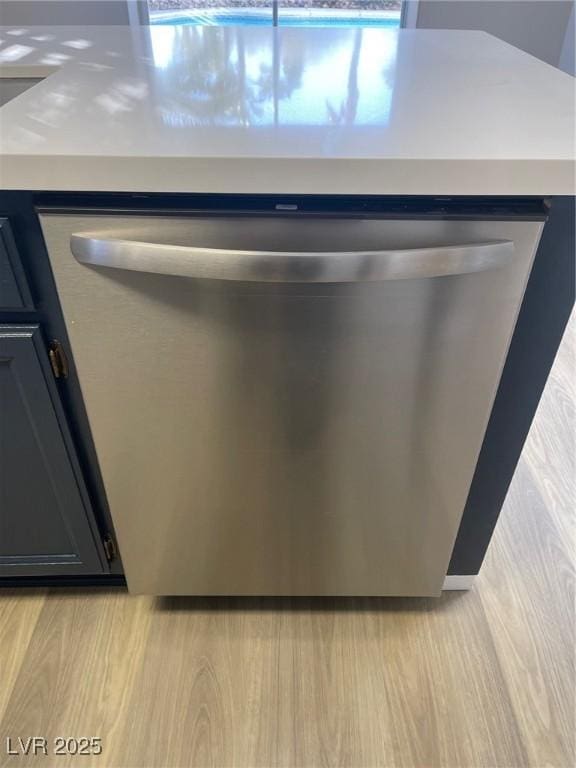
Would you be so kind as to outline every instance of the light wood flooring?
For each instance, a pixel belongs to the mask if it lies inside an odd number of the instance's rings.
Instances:
[[[490,768],[571,767],[575,765],[574,460],[574,377],[575,331],[573,323],[562,346],[481,574],[469,593],[445,593],[441,599],[398,599],[335,601],[214,600],[130,598],[123,590],[0,591],[0,764],[11,766],[203,766],[249,767],[298,766]],[[5,737],[102,737],[103,754],[97,757],[7,757]]]

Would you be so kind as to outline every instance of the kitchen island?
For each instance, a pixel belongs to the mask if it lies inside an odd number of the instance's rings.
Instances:
[[[58,43],[73,52],[60,69],[0,111],[0,167],[3,211],[14,223],[16,240],[25,238],[24,229],[35,231],[34,256],[22,257],[33,276],[35,259],[46,259],[34,209],[71,215],[127,211],[135,217],[167,215],[270,218],[304,230],[303,220],[362,221],[358,243],[365,239],[368,222],[399,220],[444,222],[443,246],[480,235],[473,220],[541,221],[548,216],[496,397],[486,394],[494,404],[481,450],[474,449],[476,469],[443,537],[450,550],[461,518],[446,585],[467,586],[479,567],[573,301],[571,220],[574,190],[574,95],[572,78],[483,33],[426,31],[221,29],[182,27],[115,31],[93,45],[81,34]],[[102,485],[98,469],[104,457],[92,444],[92,433],[100,431],[100,417],[87,419],[78,383],[86,395],[93,371],[75,371],[81,352],[77,324],[66,298],[66,281],[53,261],[59,297],[52,296],[49,314],[68,353],[70,374],[60,385],[87,482],[86,495],[97,509],[91,532],[107,527],[108,542],[114,539],[105,496],[111,473]],[[364,593],[424,594],[420,587],[393,588]],[[114,560],[113,543],[100,558],[104,572]],[[33,76],[34,61],[26,68],[24,55],[18,64],[20,75]],[[37,35],[29,30],[18,35],[20,46]],[[122,35],[131,43],[124,48],[117,43]],[[102,334],[112,319],[105,313]],[[125,538],[120,550],[132,548]],[[32,564],[30,574],[43,572]],[[427,400],[423,391],[415,402]]]

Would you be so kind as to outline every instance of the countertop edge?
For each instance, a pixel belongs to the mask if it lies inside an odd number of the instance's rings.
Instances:
[[[278,194],[414,195],[547,196],[576,194],[576,169],[572,159],[500,159],[480,160],[450,159],[364,158],[327,158],[143,157],[126,157],[15,155],[2,156],[0,151],[0,183],[3,190],[66,192],[114,192],[227,194]]]

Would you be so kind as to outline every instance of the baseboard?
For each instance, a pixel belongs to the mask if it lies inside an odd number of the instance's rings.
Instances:
[[[26,576],[0,577],[0,588],[29,587],[35,588],[56,587],[108,587],[125,586],[126,583],[123,575],[110,574],[102,574],[100,575],[50,576]]]
[[[45,576],[39,577],[0,577],[0,588],[27,587],[55,587],[59,586],[66,587],[102,587],[125,586],[125,580],[123,576],[117,575],[100,575],[102,576],[49,577]],[[447,575],[444,580],[443,591],[465,591],[471,589],[476,575]]]
[[[465,591],[471,589],[476,575],[446,575],[443,586],[443,591],[459,591],[457,590]]]

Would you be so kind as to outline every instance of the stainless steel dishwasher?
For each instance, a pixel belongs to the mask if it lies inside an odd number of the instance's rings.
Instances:
[[[75,214],[44,210],[41,220],[130,590],[134,593],[172,595],[438,595],[442,585],[543,222],[502,217],[419,219],[409,212],[394,218],[344,218],[87,211]]]

